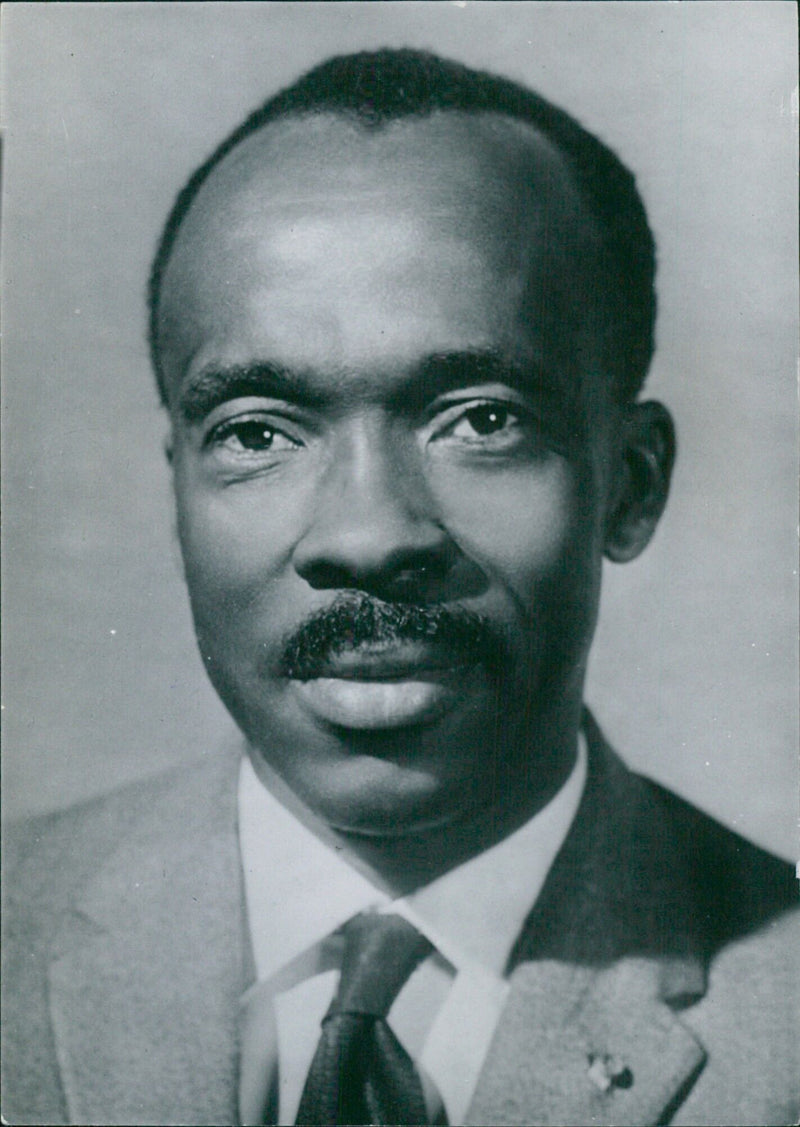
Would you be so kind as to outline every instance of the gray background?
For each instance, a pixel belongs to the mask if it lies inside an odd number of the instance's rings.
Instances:
[[[797,317],[795,15],[791,1],[747,3],[276,3],[8,4],[4,11],[5,180],[3,189],[5,554],[5,808],[9,815],[59,806],[203,750],[210,754],[233,727],[206,681],[194,645],[175,541],[162,445],[165,429],[152,389],[144,342],[143,284],[161,221],[180,182],[247,110],[328,53],[386,44],[422,46],[527,81],[574,113],[613,146],[636,171],[660,246],[660,343],[649,387],[678,418],[680,456],[671,503],[656,540],[640,562],[606,569],[603,612],[591,668],[588,699],[624,756],[758,841],[790,856],[796,851],[797,708],[796,437]]]

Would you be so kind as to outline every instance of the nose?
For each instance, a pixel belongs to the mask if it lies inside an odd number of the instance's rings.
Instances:
[[[352,427],[334,446],[317,490],[313,517],[294,549],[293,562],[296,572],[315,589],[358,589],[388,600],[415,602],[439,599],[458,549],[436,517],[434,503],[424,478],[417,443],[388,434],[386,428],[363,423]]]

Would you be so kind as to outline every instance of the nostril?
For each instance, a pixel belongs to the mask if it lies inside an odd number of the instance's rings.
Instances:
[[[385,575],[376,587],[377,592],[384,598],[390,601],[415,602],[427,602],[441,585],[444,575],[442,570],[421,565],[417,568],[407,568],[392,575]]]
[[[437,554],[432,553],[413,561],[405,560],[369,577],[361,577],[373,592],[388,601],[409,602],[427,602],[441,598],[450,576],[455,556],[451,553],[444,551]]]
[[[310,586],[318,590],[360,590],[384,599],[404,602],[427,601],[439,595],[449,573],[451,561],[447,552],[437,555],[431,554],[424,559],[410,560],[406,558],[384,559],[379,566],[370,566],[354,560],[348,563],[322,559],[307,562],[298,571]]]
[[[393,577],[394,582],[398,583],[411,582],[417,582],[422,577],[434,569],[429,565],[420,563],[419,565],[406,567],[398,570]]]
[[[333,590],[358,588],[360,584],[355,574],[346,567],[330,562],[321,560],[311,563],[299,570],[301,575],[312,588],[319,590]]]
[[[444,579],[449,568],[449,563],[447,559],[441,558],[431,562],[406,565],[386,573],[384,577],[386,582],[399,588],[423,586]]]

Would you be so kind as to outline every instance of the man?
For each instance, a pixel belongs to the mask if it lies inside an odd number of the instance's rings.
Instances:
[[[171,424],[169,447],[184,563],[199,645],[213,683],[246,737],[249,757],[213,759],[28,826],[16,844],[7,923],[5,1115],[10,1122],[145,1123],[367,1122],[788,1124],[800,1111],[792,871],[620,764],[581,705],[585,667],[597,612],[602,560],[630,561],[649,543],[666,501],[674,452],[673,424],[662,405],[638,400],[652,350],[654,248],[633,178],[607,149],[559,110],[514,84],[417,52],[386,51],[331,60],[267,103],[218,148],[178,196],[155,260],[150,286],[152,359]]]

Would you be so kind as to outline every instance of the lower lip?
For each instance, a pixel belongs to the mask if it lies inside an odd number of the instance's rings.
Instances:
[[[417,679],[367,680],[336,678],[318,678],[306,681],[291,681],[292,686],[304,707],[319,720],[336,726],[364,730],[387,730],[425,723],[437,719],[458,698],[455,689],[444,679]]]

